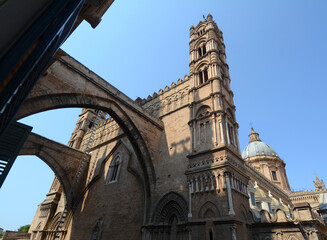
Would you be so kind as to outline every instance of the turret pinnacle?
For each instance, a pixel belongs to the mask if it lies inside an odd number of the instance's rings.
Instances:
[[[261,141],[259,137],[259,134],[258,133],[254,131],[253,127],[251,127],[251,132],[250,135],[249,133],[250,143],[256,141]]]
[[[322,191],[326,190],[325,184],[324,183],[322,179],[320,181],[316,174],[315,172],[316,181],[313,181],[314,185],[315,185],[316,191]]]

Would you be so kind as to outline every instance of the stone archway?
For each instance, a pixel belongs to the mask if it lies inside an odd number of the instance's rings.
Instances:
[[[46,138],[34,133],[30,133],[19,154],[20,155],[35,155],[43,161],[50,167],[57,177],[62,187],[62,189],[66,197],[72,185],[74,177],[78,168],[81,159],[83,154],[81,151],[67,147],[67,146],[56,142]],[[89,156],[86,161],[88,164]],[[86,168],[89,166],[87,165]]]
[[[151,188],[155,188],[156,177],[152,159],[158,157],[158,147],[160,143],[161,133],[163,126],[161,121],[147,113],[144,109],[108,83],[62,51],[59,51],[56,55],[55,59],[44,75],[38,82],[29,95],[27,99],[14,118],[17,120],[24,117],[44,111],[62,108],[89,108],[102,110],[110,115],[118,124],[127,136],[132,145],[143,172],[144,186],[144,195],[146,210],[144,219],[149,219],[150,206],[151,202]]]

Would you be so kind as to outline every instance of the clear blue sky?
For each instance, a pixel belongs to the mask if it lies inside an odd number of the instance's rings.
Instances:
[[[149,1],[142,0],[136,1],[116,0],[109,9],[96,29],[92,29],[87,23],[83,23],[70,37],[62,47],[65,51],[133,99],[139,96],[145,98],[189,73],[189,27],[196,24],[210,12],[223,33],[226,47],[227,61],[230,67],[231,87],[234,92],[241,150],[247,145],[251,122],[263,141],[269,144],[287,164],[286,168],[291,187],[296,190],[305,189],[313,189],[314,172],[327,181],[325,151],[327,129],[326,125],[327,115],[325,105],[327,101],[326,89],[327,63],[327,26],[326,1],[281,1],[237,1],[233,0],[219,1]],[[32,157],[18,157],[6,181],[0,191],[0,227],[9,230],[15,230],[20,226],[31,222],[38,204],[43,201],[53,179],[53,172],[39,159]],[[46,112],[21,120],[25,123],[34,127],[33,131],[47,137],[66,144],[75,125],[80,109],[66,109]]]

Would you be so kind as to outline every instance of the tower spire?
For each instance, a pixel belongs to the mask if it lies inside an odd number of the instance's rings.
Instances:
[[[326,190],[325,184],[324,183],[322,179],[320,181],[317,175],[316,176],[316,172],[315,175],[316,181],[313,181],[314,184],[316,189],[314,190],[318,191],[322,191]]]

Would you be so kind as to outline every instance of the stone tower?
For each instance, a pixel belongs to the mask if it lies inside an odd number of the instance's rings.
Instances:
[[[88,129],[92,128],[93,122],[95,121],[97,114],[97,110],[90,109],[86,108],[84,108],[79,116],[79,117],[74,130],[68,143],[68,146],[78,149],[80,148],[82,140],[85,134]],[[105,118],[105,113],[102,113],[102,115],[100,121],[103,121]]]
[[[244,166],[244,162],[240,155],[238,136],[238,124],[235,117],[235,106],[233,100],[233,93],[230,87],[229,67],[226,62],[226,56],[222,33],[209,14],[205,20],[200,22],[196,27],[192,26],[190,30],[190,85],[189,96],[190,118],[189,123],[191,143],[189,158],[189,166],[186,172],[189,184],[191,212],[201,212],[200,206],[206,203],[216,205],[214,213],[208,211],[197,217],[208,219],[214,216],[228,217],[231,221],[227,223],[220,222],[221,232],[226,231],[223,239],[233,239],[236,234],[245,239],[247,235],[245,225],[249,220],[247,212],[249,208],[247,188],[248,180]],[[217,234],[212,221],[206,221],[206,232],[209,239]],[[196,217],[189,213],[190,218]],[[236,203],[238,207],[235,210]]]
[[[272,182],[284,190],[290,193],[290,187],[287,176],[285,168],[286,164],[269,145],[261,141],[258,133],[254,131],[253,126],[249,135],[250,141],[249,143],[243,151],[242,154],[243,159],[261,173]]]
[[[220,146],[229,146],[235,153],[239,153],[238,130],[238,125],[235,118],[235,106],[233,100],[233,93],[230,88],[229,68],[226,62],[226,56],[222,33],[212,19],[210,13],[205,21],[200,22],[196,28],[192,26],[190,30],[190,89],[189,95],[190,99],[190,120],[189,124],[192,135],[192,139],[191,152],[198,152],[203,151]]]

